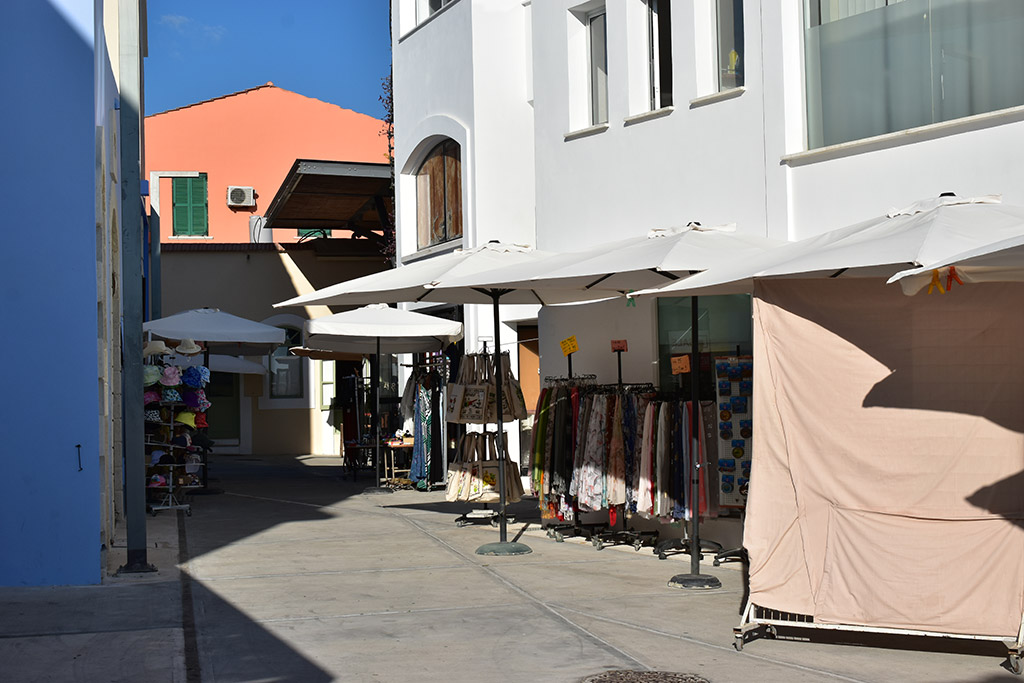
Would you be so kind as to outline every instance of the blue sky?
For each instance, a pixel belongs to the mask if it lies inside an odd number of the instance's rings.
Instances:
[[[277,86],[382,119],[381,82],[390,69],[389,0],[148,0],[148,56],[145,61],[145,107],[147,115],[250,88],[272,81]]]

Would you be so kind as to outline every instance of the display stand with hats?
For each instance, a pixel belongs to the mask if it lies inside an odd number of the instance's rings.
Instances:
[[[205,394],[205,388],[210,376],[207,367],[190,367],[183,370],[177,366],[164,363],[164,356],[174,353],[197,353],[202,350],[190,340],[185,340],[172,350],[161,342],[150,342],[144,354],[149,362],[143,369],[144,393],[145,446],[147,465],[147,510],[154,515],[160,510],[181,509],[191,516],[191,506],[185,499],[185,495],[203,487],[206,464],[203,449],[192,441],[197,429],[207,425],[205,412],[211,405]]]

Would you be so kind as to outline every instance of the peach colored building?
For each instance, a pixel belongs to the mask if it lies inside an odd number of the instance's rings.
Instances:
[[[146,117],[144,177],[150,182],[150,231],[161,238],[151,245],[153,317],[159,318],[193,308],[209,307],[285,329],[292,344],[300,342],[304,320],[332,312],[324,306],[275,310],[272,304],[329,284],[383,270],[391,265],[384,248],[393,231],[388,214],[393,206],[387,140],[380,120],[267,84],[261,86]],[[213,403],[208,415],[216,453],[281,454],[338,454],[356,419],[345,417],[339,425],[336,386],[362,371],[360,364],[291,357],[284,346],[269,356],[250,358],[268,368],[265,376],[215,373],[207,393]],[[299,239],[305,225],[315,226],[317,239]]]
[[[146,117],[145,160],[146,167],[143,177],[150,180],[150,191],[163,244],[176,240],[237,243],[250,242],[250,216],[262,216],[296,159],[327,159],[351,162],[387,163],[388,147],[381,120],[268,84]],[[297,232],[274,235],[274,242],[294,242],[299,238]],[[244,188],[235,196],[243,201],[229,202],[228,187]],[[176,182],[178,195],[191,191],[192,196],[175,196],[172,187],[174,177],[190,179]]]

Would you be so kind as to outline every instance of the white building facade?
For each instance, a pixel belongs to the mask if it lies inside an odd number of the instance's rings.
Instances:
[[[1024,205],[1024,75],[1024,3],[1008,0],[783,0],[769,3],[734,0],[393,0],[398,242],[402,261],[457,245],[470,247],[492,239],[528,243],[545,250],[572,251],[697,220],[705,226],[733,223],[741,233],[794,240],[842,227],[947,191],[966,196],[1002,193],[1004,202]],[[608,340],[629,338],[622,365],[624,381],[666,383],[666,359],[676,342],[667,322],[671,301],[620,301],[540,311],[540,376],[565,374],[559,340],[576,334],[580,348],[573,360],[576,373],[594,373],[602,383],[616,381],[616,361]],[[427,246],[416,236],[427,194],[421,179],[423,157],[443,137],[459,143],[463,218],[462,237]],[[744,352],[741,329],[747,317],[700,341]],[[468,319],[467,348],[481,331]]]

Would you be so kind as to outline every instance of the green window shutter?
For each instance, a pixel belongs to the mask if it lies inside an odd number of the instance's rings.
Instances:
[[[190,178],[172,178],[172,185],[173,235],[189,235],[191,222],[189,201],[190,193]]]
[[[208,234],[207,188],[207,179],[205,173],[197,177],[172,178],[172,192],[173,234],[180,236],[204,236]]]
[[[205,174],[201,174],[198,178],[191,178],[192,182],[191,203],[192,207],[191,234],[195,236],[201,235],[204,236],[208,234],[207,205],[207,178]]]

